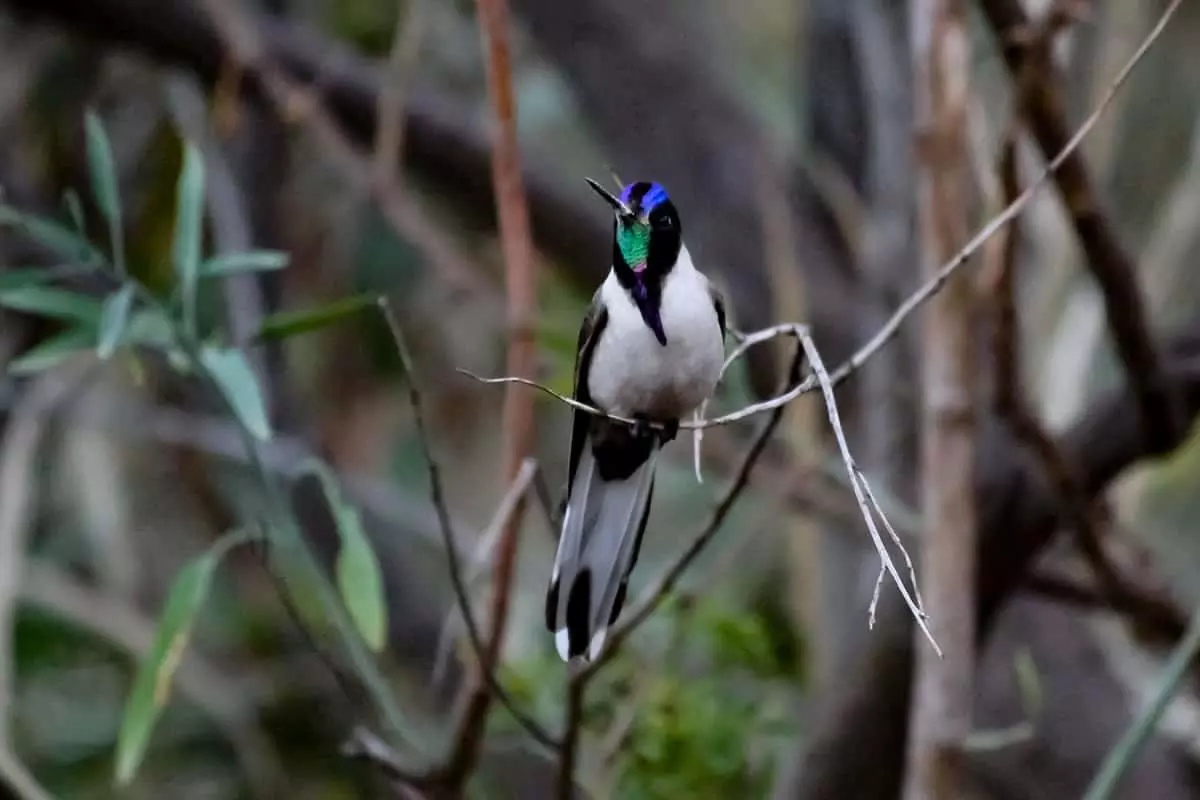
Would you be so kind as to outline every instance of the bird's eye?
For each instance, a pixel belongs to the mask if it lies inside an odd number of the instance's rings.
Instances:
[[[673,226],[673,221],[670,216],[664,215],[655,220],[655,227],[661,230],[670,230]]]

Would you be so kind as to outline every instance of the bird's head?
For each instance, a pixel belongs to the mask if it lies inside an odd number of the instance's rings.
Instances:
[[[631,293],[643,316],[661,344],[666,343],[658,309],[662,281],[674,266],[682,245],[682,231],[678,213],[663,186],[656,182],[637,181],[624,186],[619,196],[615,196],[589,177],[588,183],[614,210],[613,268],[621,284]]]

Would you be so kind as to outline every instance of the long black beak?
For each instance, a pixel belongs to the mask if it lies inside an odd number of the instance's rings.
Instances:
[[[598,194],[618,213],[624,216],[633,216],[632,212],[627,205],[602,186],[596,181],[590,178],[585,178],[590,187]]]

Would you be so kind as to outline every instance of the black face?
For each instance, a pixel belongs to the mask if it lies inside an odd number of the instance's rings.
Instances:
[[[657,283],[668,274],[673,267],[681,248],[682,228],[678,212],[662,186],[657,183],[639,181],[625,187],[619,198],[615,198],[592,181],[592,187],[611,204],[617,212],[614,224],[613,263],[622,279],[638,277],[645,283]]]
[[[661,184],[643,181],[627,185],[617,198],[594,181],[589,179],[589,184],[615,210],[612,262],[615,274],[622,286],[630,293],[648,326],[662,345],[666,344],[666,335],[661,322],[660,305],[663,280],[673,268],[681,249],[682,228],[677,211]]]
[[[660,277],[664,276],[671,270],[680,252],[682,231],[678,213],[671,200],[664,199],[651,209],[648,218],[650,226],[650,242],[647,263],[647,272]]]

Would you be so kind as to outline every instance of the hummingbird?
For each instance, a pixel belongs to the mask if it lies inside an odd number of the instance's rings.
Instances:
[[[593,297],[578,334],[574,375],[573,398],[607,413],[637,421],[634,425],[575,410],[571,433],[566,496],[558,547],[546,597],[545,620],[561,659],[597,659],[625,601],[629,576],[637,560],[653,497],[655,465],[661,448],[677,436],[680,420],[694,411],[715,392],[725,355],[725,306],[721,293],[695,265],[683,240],[679,213],[661,183],[640,181],[625,185],[617,197],[589,177],[588,184],[614,211],[611,270]]]

